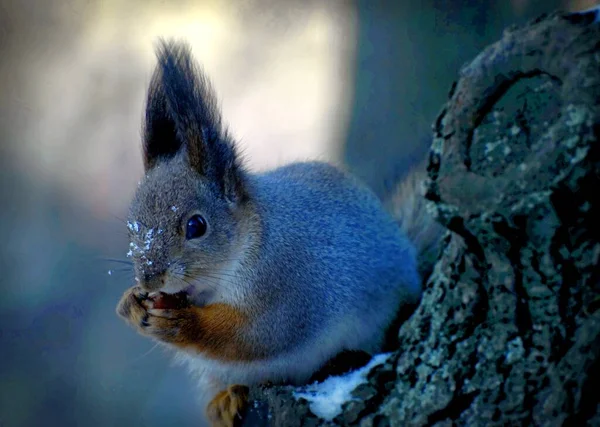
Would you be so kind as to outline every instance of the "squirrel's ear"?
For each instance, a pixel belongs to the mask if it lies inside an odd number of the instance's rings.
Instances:
[[[195,64],[188,47],[182,43],[167,42],[160,40],[157,52],[158,65],[151,82],[148,95],[144,136],[144,162],[147,170],[153,167],[160,158],[171,157],[183,150],[189,166],[215,184],[225,198],[233,202],[238,202],[245,198],[244,173],[231,138],[223,127],[213,92],[208,81]]]
[[[143,132],[143,158],[146,171],[152,169],[161,158],[168,158],[173,156],[182,148],[182,143],[176,133],[175,123],[167,112],[167,107],[165,95],[162,89],[161,74],[159,69],[157,68],[154,73],[150,83],[147,96],[144,127]]]

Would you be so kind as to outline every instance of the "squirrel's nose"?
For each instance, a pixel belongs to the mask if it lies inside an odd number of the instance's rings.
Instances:
[[[150,292],[155,291],[163,287],[165,283],[165,272],[144,272],[140,278],[140,286],[145,290]]]

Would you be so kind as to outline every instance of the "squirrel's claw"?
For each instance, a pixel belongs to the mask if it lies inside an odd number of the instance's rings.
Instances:
[[[206,409],[207,415],[212,427],[232,427],[241,422],[245,410],[247,406],[249,390],[248,387],[241,385],[231,385],[225,390],[220,392],[211,400]]]

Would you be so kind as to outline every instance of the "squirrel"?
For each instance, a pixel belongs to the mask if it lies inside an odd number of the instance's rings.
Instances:
[[[248,385],[270,382],[303,383],[324,364],[342,351],[363,351],[373,355],[383,349],[386,333],[403,307],[420,301],[423,275],[432,267],[425,259],[435,251],[441,236],[441,228],[426,211],[424,197],[418,197],[419,184],[426,174],[423,167],[416,168],[399,186],[390,208],[357,178],[336,166],[317,161],[292,163],[263,173],[250,173],[242,163],[233,138],[223,124],[211,85],[192,56],[187,43],[160,40],[156,52],[158,62],[148,88],[143,129],[143,157],[145,173],[131,204],[127,223],[131,241],[128,256],[132,258],[136,284],[124,293],[115,311],[138,332],[176,349],[176,357],[186,362],[200,385],[208,422],[215,426],[233,426],[248,404]]]

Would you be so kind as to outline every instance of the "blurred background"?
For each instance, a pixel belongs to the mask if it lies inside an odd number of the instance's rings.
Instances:
[[[132,273],[107,258],[124,259],[128,243],[124,224],[129,200],[141,176],[140,131],[144,94],[154,64],[153,49],[157,36],[185,38],[212,79],[222,107],[223,114],[253,170],[261,170],[295,160],[314,158],[347,164],[379,194],[384,195],[412,163],[421,159],[428,148],[431,126],[460,67],[485,46],[501,37],[502,28],[556,9],[582,10],[600,2],[581,0],[432,0],[410,1],[354,0],[228,0],[129,0],[0,0],[0,391],[0,426],[197,426],[202,409],[195,402],[193,384],[182,367],[172,366],[169,354],[129,329],[115,314],[114,308],[124,290],[132,285]]]

